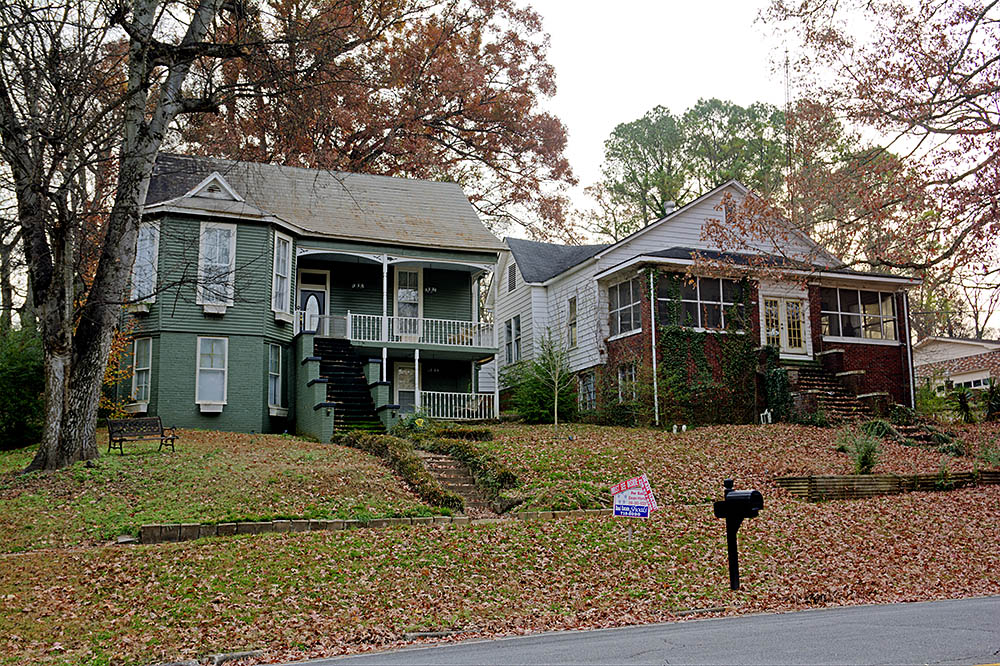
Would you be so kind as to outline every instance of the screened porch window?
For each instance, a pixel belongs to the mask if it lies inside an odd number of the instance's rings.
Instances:
[[[682,279],[677,286],[675,278],[664,276],[659,280],[657,299],[657,312],[659,324],[668,326],[677,325],[685,327],[716,330],[721,329],[744,330],[746,325],[745,283],[728,279],[699,277],[691,281]],[[679,294],[674,288],[679,286]]]
[[[641,330],[641,284],[639,278],[634,278],[611,286],[608,291],[609,299],[609,324],[610,336],[615,336]]]
[[[885,340],[898,340],[894,297],[894,293],[841,288],[821,288],[821,328],[823,336]]]

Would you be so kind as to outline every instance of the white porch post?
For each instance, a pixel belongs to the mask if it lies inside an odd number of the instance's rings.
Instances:
[[[414,373],[415,395],[415,411],[419,413],[421,406],[421,384],[420,361],[420,356],[419,347],[414,350]]]
[[[388,257],[384,253],[381,258],[382,260],[382,314],[381,339],[384,343],[388,341],[388,295],[387,291],[388,285]]]
[[[494,393],[493,418],[498,419],[499,417],[499,375],[498,360],[495,355],[493,360],[494,382]]]
[[[650,282],[650,295],[649,299],[650,303],[651,333],[651,347],[653,378],[654,402],[654,413],[655,425],[659,426],[660,422],[658,392],[657,363],[657,345],[656,341],[657,335],[656,315],[657,303],[657,288],[654,284],[654,272],[650,270],[649,278]]]
[[[382,356],[381,379],[382,383],[387,381],[387,348],[383,346],[382,351]]]

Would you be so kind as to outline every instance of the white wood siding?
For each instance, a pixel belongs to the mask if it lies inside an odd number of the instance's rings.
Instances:
[[[708,220],[719,220],[724,218],[723,211],[717,209],[727,191],[736,198],[740,193],[733,187],[722,190],[681,212],[674,218],[659,224],[611,249],[599,259],[602,271],[640,255],[675,247],[715,250],[721,249],[715,244],[703,238],[705,225]],[[815,259],[816,246],[806,239],[797,239],[786,246],[778,247],[772,243],[763,242],[755,244],[758,251],[767,254],[784,254],[790,257],[810,257]],[[731,251],[746,253],[751,252],[751,248],[725,248]]]
[[[498,265],[498,275],[500,279],[498,285],[494,312],[495,324],[497,326],[498,358],[498,366],[501,372],[506,364],[506,322],[516,316],[520,315],[521,337],[521,359],[530,358],[534,336],[532,290],[524,281],[518,268],[515,278],[515,288],[513,292],[508,292],[507,268],[513,257],[511,253],[505,252]]]
[[[977,355],[1000,348],[998,345],[982,345],[959,342],[951,342],[943,340],[933,340],[917,348],[913,348],[914,364],[919,365]]]
[[[574,272],[570,271],[556,278],[547,288],[549,323],[554,335],[565,341],[567,334],[568,301],[572,297],[577,297],[577,345],[569,350],[570,367],[574,372],[602,363],[599,352],[603,339],[601,321],[607,317],[601,314],[598,305],[598,287],[594,277],[596,270],[596,263],[588,259],[586,264]]]

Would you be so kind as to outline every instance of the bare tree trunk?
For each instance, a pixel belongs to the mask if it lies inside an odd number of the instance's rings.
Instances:
[[[0,332],[11,329],[14,309],[13,300],[13,286],[12,281],[14,244],[5,244],[0,238]]]

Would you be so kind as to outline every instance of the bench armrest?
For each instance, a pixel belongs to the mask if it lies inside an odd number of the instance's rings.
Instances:
[[[170,427],[163,427],[162,430],[165,436],[169,435],[170,436],[176,436],[176,429],[175,425]]]

